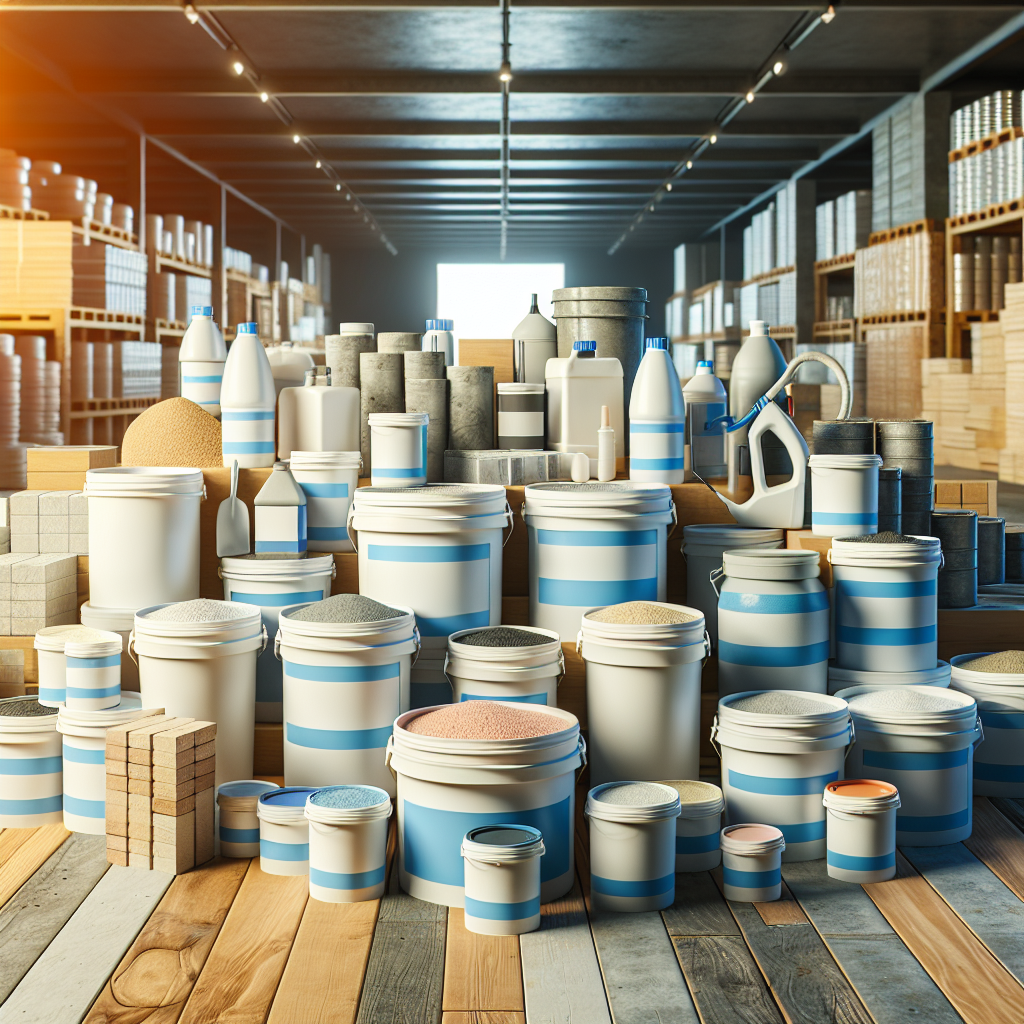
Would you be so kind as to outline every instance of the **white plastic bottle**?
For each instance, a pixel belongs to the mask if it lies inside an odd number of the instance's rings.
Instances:
[[[456,365],[456,357],[454,332],[454,321],[449,319],[434,319],[425,321],[426,329],[422,339],[422,351],[441,351],[445,353],[445,366]]]
[[[182,397],[194,402],[216,417],[221,415],[221,389],[227,350],[220,330],[214,321],[212,306],[191,306],[191,318],[179,348],[179,393]]]
[[[255,517],[255,554],[277,553],[280,557],[304,556],[307,549],[307,514],[305,493],[296,481],[284,462],[275,462],[271,473],[254,499]]]
[[[290,459],[292,451],[315,452],[351,452],[359,450],[360,428],[360,391],[353,387],[331,387],[331,369],[325,365],[306,369],[303,387],[285,387],[280,394],[279,402],[278,459]]]
[[[632,389],[629,409],[630,427],[630,480],[674,484],[682,483],[685,475],[685,403],[679,378],[668,349],[668,338],[647,338],[645,345],[645,353],[637,370]]]
[[[517,325],[512,334],[513,344],[514,380],[519,383],[530,383],[543,384],[545,379],[545,368],[547,359],[557,357],[557,334],[555,325],[545,318],[539,311],[536,293],[531,298],[531,309],[525,318]]]
[[[613,480],[616,475],[615,442],[615,431],[610,422],[610,411],[608,405],[603,405],[601,411],[601,425],[598,430],[598,480],[602,482]]]
[[[257,323],[252,322],[240,324],[225,361],[221,395],[223,464],[229,467],[237,459],[240,468],[257,468],[274,466],[274,429],[276,393],[271,366],[257,332]]]
[[[722,420],[713,427],[708,426],[725,415],[727,407],[727,394],[724,385],[714,374],[714,365],[712,361],[698,361],[695,374],[683,388],[686,410],[686,456],[689,468],[703,479],[724,477],[727,473],[725,424]]]
[[[297,348],[291,341],[286,341],[266,349],[274,378],[276,391],[279,397],[283,389],[291,387],[303,387],[305,372],[316,365],[308,349]]]

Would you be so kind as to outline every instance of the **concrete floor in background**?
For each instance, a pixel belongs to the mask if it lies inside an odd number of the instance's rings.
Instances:
[[[1006,519],[1007,523],[1024,524],[1024,486],[998,482],[998,514]],[[981,471],[975,471],[948,466],[935,466],[935,479],[968,480],[988,480],[996,478],[994,474]]]

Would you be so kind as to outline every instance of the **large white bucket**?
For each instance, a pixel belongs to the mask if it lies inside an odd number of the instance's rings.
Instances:
[[[200,531],[200,503],[206,494],[201,470],[180,468],[114,467],[86,471],[85,491],[89,506],[89,568],[90,604],[95,608],[133,610],[158,604],[196,599],[199,595]]]
[[[873,780],[843,780],[828,784],[823,797],[827,823],[827,871],[830,876],[844,881],[862,884],[892,879],[896,872],[896,813],[900,805],[900,798],[895,786],[885,782]]]
[[[718,594],[711,582],[711,574],[722,568],[724,551],[742,548],[759,548],[772,549],[781,547],[784,542],[784,531],[780,529],[754,528],[722,524],[697,524],[684,526],[682,550],[686,563],[687,604],[703,612],[708,632],[714,647],[718,641]]]
[[[486,825],[512,823],[531,826],[543,834],[546,851],[541,862],[541,901],[552,902],[572,889],[574,865],[573,847],[575,772],[585,764],[585,748],[575,716],[556,708],[536,707],[536,713],[555,716],[564,722],[565,728],[550,734],[523,740],[467,740],[432,737],[411,733],[405,727],[412,719],[430,709],[417,709],[398,717],[388,749],[388,761],[397,778],[399,869],[402,888],[416,898],[451,906],[464,907],[464,875],[460,852],[463,837],[472,829]]]
[[[224,600],[253,605],[259,608],[269,638],[276,634],[281,608],[322,600],[329,596],[336,568],[333,556],[324,555],[295,559],[270,558],[259,555],[222,558],[219,573],[224,583]],[[270,648],[261,654],[257,664],[255,708],[255,722],[282,722],[282,678],[281,667]]]
[[[854,668],[840,668],[833,660],[828,663],[828,692],[834,695],[855,685],[868,690],[890,690],[895,686],[949,686],[949,661],[941,661],[933,668],[929,668],[919,672],[862,672]]]
[[[788,861],[818,860],[826,855],[826,831],[822,794],[827,783],[843,778],[845,751],[853,739],[853,725],[844,699],[803,691],[776,691],[764,696],[778,700],[788,697],[801,702],[793,713],[780,714],[745,711],[731,706],[755,692],[735,694],[720,699],[711,737],[721,746],[722,779],[727,821],[731,824],[758,822],[775,826],[782,831],[786,846],[783,858]]]
[[[679,794],[681,807],[680,816],[676,819],[675,872],[693,872],[714,870],[721,863],[720,832],[724,801],[722,790],[714,784],[695,780],[662,781],[663,785],[673,788]]]
[[[697,616],[686,622],[667,624],[637,624],[600,622],[584,614],[577,644],[585,663],[591,780],[595,785],[624,780],[654,781],[664,778],[697,778],[699,771],[700,694],[702,665],[710,653],[702,615],[691,608],[657,603],[654,607]]]
[[[127,656],[128,639],[133,628],[135,609],[111,609],[94,607],[89,601],[81,605],[81,623],[85,626],[120,634],[123,641],[121,665],[121,689],[135,692],[139,690],[138,668],[135,662]]]
[[[878,471],[883,458],[873,455],[811,455],[808,462],[811,475],[811,515],[812,531],[815,535],[828,537],[876,534],[878,529]]]
[[[669,528],[676,522],[676,512],[668,485],[615,481],[603,483],[539,483],[526,486],[523,516],[529,530],[529,624],[557,631],[564,642],[575,641],[583,613],[595,608],[636,600],[664,601],[666,596],[666,553]]]
[[[361,461],[360,452],[312,452],[292,451],[289,470],[305,494],[307,515],[307,551],[340,552],[353,550],[347,528],[348,509],[358,484]]]
[[[784,689],[826,693],[830,615],[828,595],[820,582],[819,554],[811,550],[740,550],[723,553],[724,578],[719,599],[718,687],[720,696],[751,690]]]
[[[840,667],[859,670],[893,672],[929,670],[937,664],[937,576],[941,560],[940,544],[936,538],[916,537],[914,543],[881,543],[834,538],[828,556],[833,569],[833,607],[836,661]]]
[[[449,636],[444,672],[451,684],[453,702],[480,699],[534,703],[555,706],[557,702],[557,685],[564,672],[564,658],[558,633],[533,627],[515,627],[537,635],[536,645],[517,647],[490,647],[464,642],[463,638],[479,632],[475,629],[463,630]]]
[[[870,778],[888,782],[898,789],[902,805],[896,819],[896,844],[920,846],[948,845],[970,838],[972,827],[972,775],[974,747],[984,739],[975,699],[956,690],[931,687],[902,688],[898,691],[870,691],[855,687],[836,695],[848,701],[856,730],[856,739],[847,757],[847,774],[852,778]],[[942,704],[938,709],[913,710],[904,706],[908,699],[925,700],[930,704]],[[865,706],[869,701],[887,698],[891,706]]]
[[[286,785],[327,786],[342,778],[348,783],[377,787],[395,795],[394,780],[385,763],[385,752],[395,718],[409,709],[411,666],[420,641],[411,609],[402,608],[400,617],[369,623],[331,623],[296,620],[290,617],[304,605],[286,610],[280,617],[274,648],[283,668],[284,771]]]
[[[462,843],[461,852],[464,862],[465,896],[465,923],[468,930],[479,934],[502,935],[524,934],[540,927],[541,859],[545,851],[543,838],[539,830],[528,826],[499,824],[476,828],[467,833]]]
[[[61,737],[57,730],[58,710],[43,707],[33,697],[15,697],[0,700],[0,828],[31,828],[62,822],[62,775],[63,769]]]
[[[1024,797],[1024,674],[983,672],[964,667],[964,663],[986,655],[982,653],[958,655],[951,659],[952,671],[951,687],[976,699],[986,740],[975,751],[973,773],[973,792],[978,795],[1018,798]]]
[[[138,659],[143,704],[164,707],[168,714],[217,723],[215,781],[218,786],[227,781],[249,779],[253,773],[255,682],[257,658],[267,645],[267,632],[260,619],[260,608],[245,606],[248,613],[244,617],[192,623],[156,620],[149,616],[164,605],[141,609],[136,615],[130,645]]]

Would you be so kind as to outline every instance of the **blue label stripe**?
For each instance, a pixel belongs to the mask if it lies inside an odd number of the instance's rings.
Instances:
[[[334,872],[327,871],[311,866],[309,874],[310,882],[321,887],[339,890],[359,890],[379,885],[385,881],[385,866],[381,864],[379,868],[361,872],[348,873]]]
[[[631,456],[630,461],[631,468],[638,471],[668,471],[685,469],[685,458],[654,458],[650,459],[638,458]]]
[[[231,590],[231,598],[233,602],[247,603],[263,607],[284,607],[295,604],[320,601],[325,596],[322,588],[314,591],[283,593],[247,593]]]
[[[640,600],[657,601],[657,577],[634,580],[595,581],[589,580],[563,580],[540,577],[537,583],[538,603],[548,605],[589,608]]]
[[[933,596],[937,594],[937,580],[933,578],[928,580],[904,582],[874,582],[847,580],[835,580],[838,597],[888,598],[904,598]]]
[[[886,869],[895,866],[895,851],[874,857],[857,856],[838,853],[829,849],[826,853],[827,864],[844,870],[859,871],[876,871]]]
[[[1024,764],[998,764],[975,760],[973,775],[975,780],[991,782],[1024,783]],[[3,770],[1,766],[0,774]]]
[[[824,840],[826,836],[826,823],[824,816],[820,821],[795,824],[784,824],[776,822],[771,822],[782,832],[787,845],[791,844]]]
[[[610,879],[592,874],[590,881],[592,891],[604,895],[616,897],[636,898],[660,896],[674,889],[675,883],[675,876],[674,872],[665,876],[649,880],[626,880]]]
[[[390,545],[368,544],[367,549],[367,557],[371,560],[404,563],[437,563],[478,561],[490,558],[490,544],[444,545]]]
[[[769,667],[796,667],[819,664],[827,661],[829,654],[829,644],[828,640],[808,645],[771,647],[759,645],[746,645],[729,642],[719,639],[719,661],[744,666]]]
[[[252,844],[260,842],[259,828],[242,829],[232,828],[220,825],[220,836],[221,842],[240,844]]]
[[[110,655],[111,656],[91,658],[81,658],[70,656],[66,656],[66,665],[67,669],[96,669],[120,666],[121,662],[121,653]]]
[[[287,741],[297,746],[310,749],[331,750],[361,750],[384,749],[394,729],[391,724],[377,728],[353,730],[334,730],[309,728],[286,723],[286,731]]]
[[[374,466],[371,470],[371,478],[396,479],[410,479],[425,478],[426,474],[426,469],[422,466],[410,468],[385,468]]]
[[[121,691],[120,683],[113,686],[104,688],[86,687],[75,687],[68,685],[66,689],[66,696],[68,700],[73,699],[94,699],[111,697],[120,695]]]
[[[838,771],[818,776],[798,778],[779,778],[748,775],[729,769],[729,784],[737,790],[764,795],[795,796],[823,794],[826,785],[838,779]]]
[[[38,690],[37,699],[41,702],[46,701],[63,703],[65,700],[66,688],[59,688],[40,687]]]
[[[822,589],[811,593],[793,594],[767,594],[743,593],[725,590],[721,595],[718,603],[719,609],[746,614],[805,614],[830,610],[827,593]]]
[[[31,799],[0,799],[0,815],[39,815],[57,812],[61,811],[63,805],[62,796],[60,794],[47,797]]]
[[[880,751],[867,749],[863,750],[863,766],[897,771],[933,771],[962,767],[968,763],[971,753],[971,747],[966,747],[959,750],[930,753],[899,751]]]
[[[63,771],[63,760],[60,755],[54,756],[31,758],[0,758],[0,775],[15,776],[32,776],[59,773]]]
[[[676,855],[683,855],[700,854],[714,851],[720,848],[720,833],[716,831],[707,835],[701,836],[690,836],[676,835]]]
[[[257,540],[255,547],[257,553],[273,552],[294,553],[302,553],[306,551],[307,547],[307,542],[306,537],[302,536],[299,540]]]
[[[769,888],[781,882],[781,868],[770,869],[763,871],[744,871],[739,869],[723,866],[723,881],[727,884],[737,888],[758,889]]]
[[[812,524],[850,526],[858,525],[877,526],[877,512],[845,513],[834,513],[812,510]]]
[[[261,838],[259,841],[260,845],[260,857],[272,860],[295,862],[309,861],[309,842],[292,844],[273,841]]]
[[[274,420],[274,410],[251,410],[238,412],[224,411],[222,415],[222,422],[235,422],[270,421]]]
[[[837,642],[866,646],[910,646],[930,643],[937,641],[937,625],[901,628],[857,627],[846,625],[837,621],[835,629]]]
[[[271,454],[275,453],[275,446],[273,441],[222,441],[222,448],[223,454],[228,455]]]
[[[283,662],[285,673],[291,678],[312,681],[345,683],[381,681],[400,677],[400,663],[377,665],[347,666],[323,665],[307,665],[285,660]]]
[[[630,433],[647,434],[670,433],[685,433],[685,423],[677,421],[673,422],[657,423],[649,423],[632,421],[630,424]]]
[[[64,792],[63,799],[63,808],[66,812],[83,817],[103,819],[105,815],[105,800],[91,800],[74,797]]]
[[[532,899],[515,903],[498,903],[473,899],[465,896],[464,911],[466,916],[484,920],[518,921],[530,918],[540,913],[540,896]]]
[[[586,547],[625,547],[657,545],[658,531],[654,530],[584,531],[568,531],[536,529],[537,543],[559,546]]]
[[[222,383],[222,375],[182,375],[182,384],[218,384]],[[217,404],[215,403],[204,403],[207,404]]]
[[[979,712],[984,728],[987,730],[991,728],[1007,730],[1018,729],[1024,729],[1024,712],[987,710],[979,708]]]
[[[952,814],[931,816],[913,816],[897,814],[896,823],[896,831],[907,832],[940,832],[960,828],[969,824],[971,819],[970,806]]]
[[[301,483],[300,486],[307,497],[330,499],[345,498],[349,497],[349,483]]]
[[[346,526],[335,527],[309,526],[307,529],[307,539],[313,541],[343,541],[348,539],[348,532]]]
[[[448,636],[452,633],[465,629],[485,627],[490,625],[490,609],[444,617],[427,617],[417,614],[416,621],[422,637],[429,637]]]
[[[105,752],[103,748],[95,750],[87,750],[71,746],[64,740],[63,747],[63,760],[71,762],[92,765],[104,765],[105,759]]]
[[[460,703],[471,700],[497,700],[505,702],[516,702],[546,705],[547,701],[547,693],[542,693],[523,695],[507,695],[491,696],[467,693],[463,692],[460,697]]]

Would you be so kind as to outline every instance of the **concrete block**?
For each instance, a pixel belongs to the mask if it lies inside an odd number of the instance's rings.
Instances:
[[[41,583],[13,583],[5,586],[10,586],[10,599],[16,601],[52,601],[70,594],[77,596],[77,574]]]
[[[75,491],[69,493],[69,515],[76,516],[88,516],[88,499],[83,491]]]
[[[62,491],[49,491],[41,494],[39,500],[39,516],[62,516],[66,517],[69,513],[69,500],[71,495],[79,492],[68,490]]]
[[[68,532],[73,533],[79,533],[88,534],[88,515],[72,514],[68,516]]]
[[[38,519],[38,531],[40,535],[66,535],[69,531],[69,516],[65,515],[40,515]]]
[[[52,535],[41,535],[39,538],[39,547],[40,553],[69,553],[69,541],[67,533]]]
[[[12,515],[10,526],[12,538],[37,535],[39,531],[39,517],[35,515]]]
[[[12,536],[11,541],[11,552],[25,554],[39,554],[39,539],[37,534],[32,535]]]
[[[55,553],[47,553],[18,563],[12,567],[12,583],[43,583],[77,574],[77,556]]]
[[[12,566],[31,557],[29,554],[17,553],[7,553],[0,556],[0,581],[8,583],[12,582]]]
[[[39,497],[46,492],[35,490],[17,491],[9,497],[11,517],[22,515],[39,515]]]
[[[49,600],[39,600],[29,601],[12,599],[11,606],[11,612],[12,618],[21,618],[46,617],[67,612],[75,612],[77,608],[77,593],[72,593]]]
[[[89,547],[88,533],[69,533],[68,538],[68,549],[69,553],[77,555],[88,555]]]
[[[41,629],[47,626],[74,624],[78,622],[77,608],[69,612],[49,614],[43,617],[36,616],[27,618],[11,616],[11,635],[18,636],[32,636]]]

